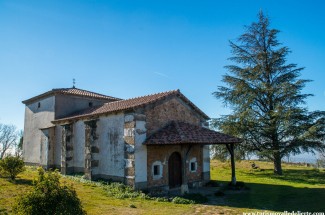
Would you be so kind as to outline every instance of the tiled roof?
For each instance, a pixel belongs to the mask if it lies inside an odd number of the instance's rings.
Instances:
[[[142,106],[150,104],[162,99],[163,99],[171,95],[175,95],[178,96],[191,106],[200,114],[205,118],[208,119],[209,117],[204,113],[184,96],[185,95],[181,94],[179,90],[174,90],[170,91],[139,97],[129,99],[116,101],[107,103],[101,106],[88,109],[87,110],[76,113],[64,118],[53,121],[59,123],[59,122],[73,120],[81,118],[94,116],[103,114],[113,112],[131,109]]]
[[[22,103],[27,104],[39,99],[54,95],[59,95],[57,94],[64,95],[72,95],[84,97],[93,98],[97,99],[115,101],[120,100],[121,99],[113,97],[85,90],[79,89],[74,87],[72,88],[61,88],[53,89],[47,92],[31,98],[23,101]]]
[[[201,127],[182,122],[178,122],[172,121],[164,127],[153,134],[147,138],[144,144],[149,145],[155,145],[178,144],[220,144],[235,143],[239,143],[243,141],[238,138],[225,134]]]

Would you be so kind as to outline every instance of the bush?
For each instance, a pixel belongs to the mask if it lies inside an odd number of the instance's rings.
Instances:
[[[11,180],[15,180],[15,179],[17,175],[25,170],[25,166],[23,161],[21,158],[13,156],[8,156],[0,160],[0,174],[5,177],[9,177]]]
[[[169,199],[164,197],[157,197],[156,196],[155,201],[160,202],[169,202]]]
[[[174,197],[172,201],[173,203],[178,204],[194,204],[195,202],[195,201],[180,197]]]
[[[45,173],[45,172],[42,168],[38,168],[38,179],[34,183],[34,190],[22,196],[17,198],[13,209],[14,213],[18,214],[35,215],[53,215],[62,214],[69,215],[71,214],[76,215],[87,214],[82,208],[81,203],[74,189],[65,185],[61,186],[59,181],[60,177],[59,173],[57,171]]]
[[[119,199],[132,198],[141,198],[146,199],[150,198],[150,197],[140,191],[137,191],[135,190],[131,187],[117,182],[112,182],[114,183],[107,184],[104,188],[106,191],[108,196],[111,196]]]
[[[71,180],[77,181],[89,186],[100,187],[105,191],[108,196],[113,197],[118,199],[135,198],[145,199],[149,199],[153,200],[155,198],[153,198],[139,190],[134,190],[131,186],[125,185],[119,182],[113,182],[95,181],[91,181],[79,176],[63,176],[70,179]]]

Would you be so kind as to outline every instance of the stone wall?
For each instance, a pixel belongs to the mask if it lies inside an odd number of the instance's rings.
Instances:
[[[73,173],[73,128],[72,124],[62,125],[62,134],[61,161],[61,173],[64,174],[69,174]]]
[[[159,104],[150,106],[150,105],[145,109],[146,121],[147,135],[149,135],[161,128],[169,122],[173,120],[178,121],[186,122],[195,125],[200,125],[203,120],[200,116],[179,98],[174,96],[166,99],[166,100]]]
[[[177,152],[181,154],[182,160],[188,151],[187,159],[185,166],[186,171],[186,175],[188,184],[192,185],[193,183],[202,181],[202,175],[203,163],[202,159],[203,153],[201,145],[193,145],[188,153],[189,145],[159,145],[155,146],[150,144],[147,148],[148,157],[147,155],[147,163],[148,187],[168,187],[169,183],[168,166],[168,161],[170,156],[173,152]],[[153,164],[162,163],[162,178],[155,178],[153,175]],[[192,172],[190,170],[190,161],[194,159],[194,157],[197,163],[197,167],[196,171]]]
[[[133,187],[135,186],[135,158],[134,154],[135,148],[135,133],[136,123],[135,119],[134,114],[130,113],[131,114],[125,114],[124,121],[124,141],[125,149],[124,153],[125,165],[125,170],[124,168],[125,174],[125,184],[126,184]]]
[[[96,131],[97,127],[97,120],[93,120],[89,121],[85,121],[85,152],[84,156],[85,160],[85,169],[84,167],[85,178],[90,180],[93,179],[93,175],[98,171],[99,160],[95,159],[95,154],[99,153],[99,149],[97,145],[96,141],[98,138]]]

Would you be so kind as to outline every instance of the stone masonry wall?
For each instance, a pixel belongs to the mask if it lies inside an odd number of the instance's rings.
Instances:
[[[195,125],[200,125],[201,121],[200,117],[192,110],[180,99],[176,97],[172,97],[174,98],[169,98],[164,102],[150,108],[150,107],[145,110],[146,120],[147,136],[151,134],[155,131],[161,128],[169,122],[173,120],[178,121],[186,122]]]
[[[61,160],[61,173],[64,174],[69,174],[73,172],[73,127],[71,124],[67,124],[62,126],[62,133]]]
[[[134,187],[135,183],[135,158],[134,154],[135,142],[135,132],[136,122],[133,114],[126,114],[124,120],[125,121],[124,126],[124,133],[125,151],[124,155],[125,163],[125,184]]]
[[[99,148],[97,144],[96,145],[96,141],[98,138],[96,133],[97,123],[96,119],[91,121],[86,121],[85,124],[85,167],[84,171],[85,175],[85,178],[91,180],[94,174],[96,174],[98,170],[99,160],[96,160],[96,156],[99,152]]]

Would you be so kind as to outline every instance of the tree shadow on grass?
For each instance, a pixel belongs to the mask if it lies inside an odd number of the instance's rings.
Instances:
[[[24,179],[18,178],[13,181],[10,181],[13,183],[17,185],[26,185],[30,186],[33,185],[33,180],[28,179]]]
[[[262,172],[244,173],[242,174],[250,175],[254,175],[254,177],[267,178],[278,179],[284,181],[297,183],[301,183],[313,185],[319,184],[320,185],[325,184],[325,172],[317,169],[312,169],[304,170],[298,169],[300,170],[292,169],[287,169],[282,172],[284,172],[282,176],[276,175],[275,176],[273,172],[269,171]]]
[[[321,212],[325,211],[325,206],[324,202],[325,196],[325,188],[299,188],[290,186],[280,185],[261,184],[251,183],[246,183],[246,186],[250,189],[247,191],[225,191],[226,195],[222,197],[214,197],[210,204],[213,205],[234,207],[241,208],[265,210],[278,211],[290,211]],[[223,181],[220,183],[227,183],[229,182]]]

